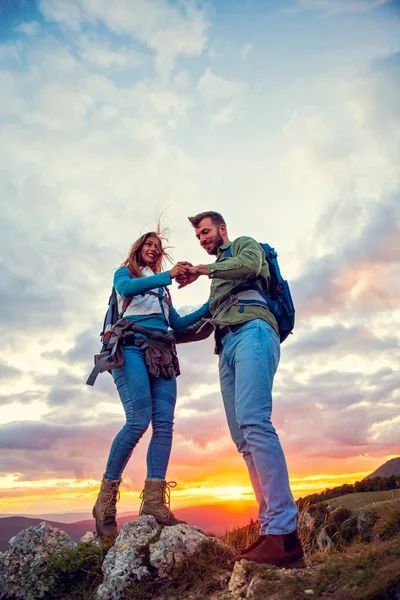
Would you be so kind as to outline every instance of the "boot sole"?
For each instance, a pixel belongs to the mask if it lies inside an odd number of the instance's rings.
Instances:
[[[308,567],[304,558],[291,562],[283,566],[283,568],[303,568]]]
[[[234,563],[243,560],[257,564],[264,565],[274,566],[281,569],[287,569],[306,568],[307,566],[305,559],[303,558],[283,564],[275,564],[271,562],[266,562],[259,560],[255,560],[247,557],[246,553],[245,555],[241,556],[234,557],[231,562]]]

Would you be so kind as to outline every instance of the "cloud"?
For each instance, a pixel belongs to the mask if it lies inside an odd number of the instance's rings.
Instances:
[[[41,26],[39,22],[37,21],[27,21],[22,23],[15,28],[16,31],[24,34],[28,36],[34,36],[39,34],[41,30]]]
[[[200,55],[206,47],[208,22],[204,11],[198,8],[197,3],[191,0],[180,5],[173,5],[164,0],[137,0],[134,7],[121,0],[116,0],[112,6],[105,0],[100,0],[95,3],[85,0],[73,0],[66,5],[60,3],[56,0],[41,0],[40,8],[45,18],[49,21],[55,21],[74,30],[79,30],[85,24],[101,23],[117,34],[127,34],[139,40],[156,53],[156,65],[160,74],[167,77],[174,66],[176,60],[179,55],[190,56]]]
[[[372,9],[385,4],[391,0],[295,0],[299,9],[305,9],[320,10],[330,14],[343,13],[355,13]]]
[[[252,43],[246,43],[240,48],[240,52],[239,57],[240,55],[240,60],[245,60],[249,53],[253,51],[254,49],[254,47]]]
[[[235,99],[244,91],[244,86],[240,83],[235,83],[224,78],[216,75],[212,72],[210,68],[207,68],[199,80],[197,85],[197,89],[207,103],[212,103]]]

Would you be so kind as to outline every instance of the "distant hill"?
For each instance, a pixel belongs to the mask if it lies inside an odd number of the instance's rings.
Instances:
[[[400,457],[396,457],[388,461],[382,465],[375,471],[369,475],[364,478],[363,480],[371,479],[375,477],[390,477],[393,475],[400,476]]]
[[[254,502],[234,502],[203,506],[183,508],[174,510],[174,514],[179,518],[185,520],[191,525],[197,525],[208,533],[212,533],[218,536],[233,528],[244,526],[252,519],[257,519],[257,508]],[[0,551],[8,550],[8,541],[20,531],[44,521],[66,532],[74,541],[78,541],[86,532],[95,530],[94,519],[89,519],[71,523],[63,523],[39,517],[38,518],[14,516],[0,518]],[[137,514],[124,514],[117,518],[119,528],[127,522],[137,519]]]

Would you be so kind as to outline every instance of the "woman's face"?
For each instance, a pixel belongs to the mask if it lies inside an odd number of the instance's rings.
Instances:
[[[156,238],[151,235],[144,243],[140,251],[140,257],[143,264],[147,266],[152,266],[157,260],[160,256],[161,252],[161,245],[160,241]]]

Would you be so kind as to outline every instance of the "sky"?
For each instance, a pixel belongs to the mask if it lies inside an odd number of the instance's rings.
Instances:
[[[123,411],[111,377],[102,373],[93,389],[85,385],[94,358],[115,269],[122,263],[133,241],[160,221],[168,230],[173,259],[205,264],[211,260],[200,247],[186,217],[208,209],[223,213],[231,239],[246,234],[277,248],[282,273],[290,284],[297,314],[294,334],[282,344],[281,362],[275,379],[273,420],[285,449],[294,497],[360,479],[400,452],[399,378],[400,270],[400,3],[396,0],[212,0],[207,2],[152,0],[1,0],[0,7],[0,196],[1,200],[0,311],[0,514],[36,514],[91,510],[113,438],[124,422]],[[179,378],[174,442],[168,477],[179,483],[172,496],[175,508],[228,500],[251,501],[252,493],[246,469],[229,436],[222,406],[213,343],[212,339],[179,347],[182,374]],[[137,510],[145,473],[149,431],[136,448],[124,474],[120,511]],[[184,290],[171,285],[172,301],[180,314],[187,314],[208,299],[209,281],[204,277]]]

